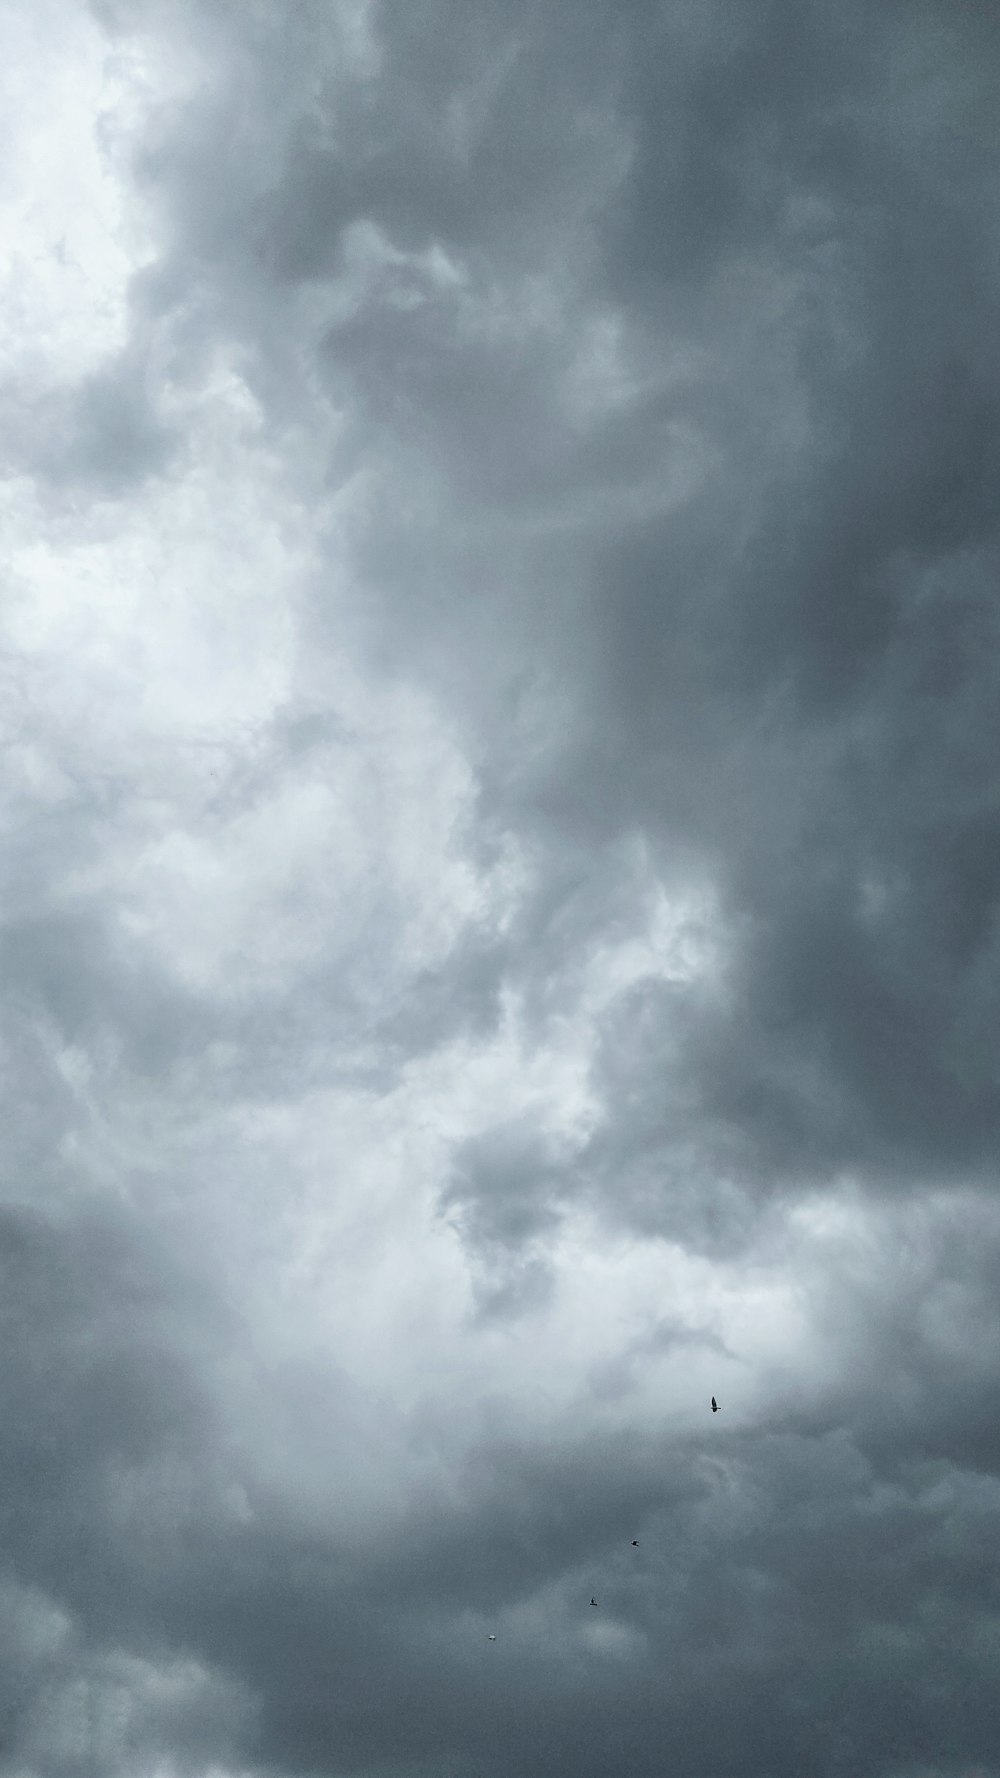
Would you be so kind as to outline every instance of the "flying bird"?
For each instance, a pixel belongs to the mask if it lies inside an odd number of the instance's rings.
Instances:
[[[632,1547],[638,1547],[638,1540],[632,1540]]]
[[[711,1399],[711,1404],[713,1413],[717,1412],[719,1411],[717,1402],[714,1396]]]
[[[592,1597],[590,1602],[591,1606],[597,1606],[598,1602],[597,1603],[596,1598]]]
[[[495,1641],[496,1637],[494,1633],[490,1633],[488,1639],[491,1641]]]

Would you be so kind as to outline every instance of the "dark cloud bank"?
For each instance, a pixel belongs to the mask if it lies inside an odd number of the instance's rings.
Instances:
[[[954,4],[479,5],[375,6],[367,63],[333,53],[334,13],[320,6],[93,7],[111,42],[189,32],[211,75],[194,99],[153,117],[132,172],[158,219],[163,251],[133,288],[133,330],[171,329],[178,356],[235,341],[279,442],[291,430],[307,373],[346,416],[329,486],[365,470],[369,494],[351,519],[352,598],[313,582],[302,623],[316,647],[344,633],[372,677],[413,676],[446,706],[478,775],[476,848],[513,832],[534,859],[532,883],[509,930],[457,948],[379,1027],[383,1076],[450,1037],[494,1027],[504,986],[522,991],[534,1031],[567,1007],[573,962],[637,916],[621,857],[637,833],[672,894],[713,909],[719,964],[690,982],[641,981],[602,1013],[591,1080],[603,1114],[570,1163],[529,1129],[504,1127],[458,1152],[440,1199],[488,1279],[479,1321],[527,1318],[547,1300],[549,1244],[569,1206],[588,1206],[602,1223],[727,1261],[780,1254],[784,1213],[834,1192],[868,1233],[804,1279],[823,1365],[813,1389],[775,1379],[756,1423],[729,1403],[702,1428],[619,1434],[560,1413],[542,1438],[501,1401],[475,1439],[419,1410],[396,1428],[408,1448],[435,1451],[448,1485],[413,1485],[396,1517],[346,1541],[259,1479],[253,1392],[287,1390],[291,1413],[327,1424],[332,1488],[361,1409],[330,1366],[232,1389],[253,1338],[237,1300],[152,1220],[75,1199],[64,1136],[80,1113],[23,1033],[43,1014],[70,1043],[117,1033],[138,1076],[169,1086],[180,1051],[232,1033],[241,1017],[128,974],[97,911],[82,932],[22,911],[7,961],[11,1110],[5,1121],[0,1447],[5,1591],[0,1752],[5,1773],[512,1774],[686,1773],[697,1778],[983,1778],[1000,1773],[1000,1380],[998,610],[1000,390],[996,97],[1000,42],[989,8]],[[138,347],[73,398],[61,446],[26,445],[33,474],[121,500],[169,459]],[[330,288],[304,370],[282,332],[297,296]],[[336,306],[366,240],[381,238],[359,302]],[[96,1701],[53,1739],[54,1701],[76,1685]],[[630,1354],[592,1392],[627,1398]],[[41,1599],[67,1615],[62,1631],[37,1629]],[[274,1060],[262,1034],[248,1093]],[[601,1601],[600,1626],[578,1621],[592,1590]]]

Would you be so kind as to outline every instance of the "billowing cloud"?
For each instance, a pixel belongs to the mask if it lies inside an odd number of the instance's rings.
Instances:
[[[2,1772],[363,1778],[740,1771],[772,1778],[992,1778],[997,1766],[998,1268],[1000,885],[996,480],[1000,464],[995,98],[1000,38],[986,10],[952,5],[568,3],[49,0],[2,23],[6,143],[0,197],[5,593],[0,619],[3,1011],[0,1752]]]

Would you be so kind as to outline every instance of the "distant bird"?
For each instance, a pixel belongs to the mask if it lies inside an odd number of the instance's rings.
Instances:
[[[488,1638],[491,1642],[496,1640],[495,1634],[490,1633]]]
[[[597,1606],[598,1602],[597,1603],[596,1598],[592,1597],[590,1602],[591,1606]]]
[[[717,1402],[714,1396],[711,1399],[711,1404],[713,1413],[717,1412],[719,1411]]]
[[[638,1547],[638,1540],[632,1540],[632,1547]]]

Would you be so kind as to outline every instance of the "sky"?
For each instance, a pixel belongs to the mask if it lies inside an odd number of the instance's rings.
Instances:
[[[968,0],[2,0],[0,196],[0,726],[0,1775],[9,1778],[994,1778],[1000,1776],[1000,503],[1000,18]]]

